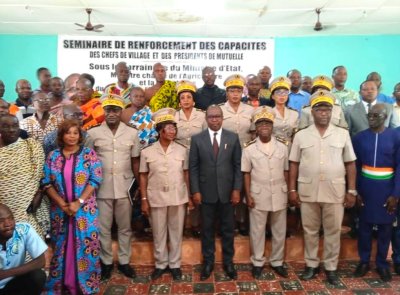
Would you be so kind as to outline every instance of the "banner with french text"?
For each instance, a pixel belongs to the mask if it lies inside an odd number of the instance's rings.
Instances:
[[[236,73],[246,76],[250,74],[256,74],[264,66],[269,66],[273,73],[274,63],[274,39],[197,38],[169,37],[103,36],[73,36],[59,35],[58,40],[58,75],[64,79],[71,73],[88,73],[94,76],[96,81],[95,90],[102,91],[106,85],[117,81],[115,70],[116,64],[122,61],[126,62],[131,71],[130,82],[145,88],[154,85],[155,81],[152,74],[154,64],[159,62],[166,67],[168,80],[179,81],[184,79],[195,82],[198,88],[203,85],[201,70],[207,65],[215,69],[217,77],[216,84],[221,87],[226,77]]]

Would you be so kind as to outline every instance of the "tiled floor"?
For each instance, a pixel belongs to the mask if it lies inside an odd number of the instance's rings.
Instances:
[[[207,281],[201,282],[199,278],[201,265],[182,267],[183,279],[181,282],[173,282],[170,274],[165,274],[159,279],[151,282],[150,277],[153,267],[135,267],[138,277],[133,280],[127,279],[115,270],[111,279],[107,282],[102,283],[100,294],[105,295],[155,294],[269,294],[273,295],[278,294],[313,294],[317,295],[330,294],[344,294],[371,295],[400,294],[400,276],[394,274],[391,283],[383,283],[374,271],[370,271],[364,278],[359,279],[353,278],[352,274],[357,262],[353,261],[341,261],[339,267],[339,272],[342,283],[338,286],[333,286],[326,282],[323,272],[320,273],[317,278],[311,281],[301,281],[298,276],[304,267],[304,263],[288,263],[289,279],[283,279],[279,277],[268,267],[264,268],[262,279],[258,280],[254,280],[251,275],[251,264],[237,264],[238,278],[235,282],[225,276],[221,265],[217,264],[212,275]]]

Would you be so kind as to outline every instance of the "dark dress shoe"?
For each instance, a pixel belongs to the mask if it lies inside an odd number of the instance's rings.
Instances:
[[[191,233],[192,231],[192,236],[195,238],[201,238],[201,232],[200,230],[192,229]]]
[[[263,267],[253,266],[252,271],[252,275],[255,279],[259,279],[261,277],[262,273],[262,271]]]
[[[280,276],[286,278],[288,277],[288,273],[286,269],[281,265],[282,266],[271,266],[272,269]]]
[[[157,268],[155,268],[151,275],[151,279],[154,280],[155,280],[161,277],[167,270],[167,268],[163,269]]]
[[[301,274],[300,279],[303,280],[310,280],[314,278],[319,272],[319,267],[317,267],[315,268],[306,266],[306,267],[303,273]]]
[[[332,285],[340,285],[340,283],[341,283],[336,270],[332,271],[325,270],[326,277],[328,282]]]
[[[367,263],[359,263],[356,268],[355,272],[354,273],[354,277],[361,277],[365,276],[370,269],[369,264]]]
[[[379,268],[379,266],[376,270],[380,277],[383,282],[387,282],[391,281],[392,277],[390,270],[387,268]]]
[[[117,268],[118,270],[119,271],[127,277],[130,278],[135,278],[136,276],[136,274],[133,268],[128,264],[121,265],[119,264]]]
[[[182,273],[180,268],[170,268],[170,271],[174,281],[180,281],[182,278]]]
[[[101,280],[103,281],[107,280],[111,278],[111,274],[113,269],[113,265],[112,264],[108,265],[104,264],[101,261]]]
[[[394,271],[397,273],[395,274],[399,274],[400,276],[400,264],[396,263],[394,265]]]
[[[200,278],[201,281],[207,280],[210,276],[213,270],[213,264],[208,263],[204,263],[202,268]]]
[[[227,276],[233,280],[236,280],[237,278],[237,272],[234,267],[234,264],[232,263],[229,264],[225,265],[224,264],[223,268]]]

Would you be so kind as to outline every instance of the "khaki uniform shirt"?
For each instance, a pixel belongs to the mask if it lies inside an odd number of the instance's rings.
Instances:
[[[288,150],[286,146],[272,137],[270,142],[268,144],[268,148],[266,148],[267,144],[262,143],[258,137],[254,143],[249,145],[243,149],[241,165],[242,172],[251,172],[251,183],[250,187],[251,195],[255,202],[255,208],[259,210],[269,211],[273,211],[273,212],[287,208],[287,185],[284,176],[284,171],[288,169]]]
[[[345,178],[345,162],[351,162],[356,159],[348,130],[330,124],[322,138],[314,124],[296,133],[290,152],[289,160],[295,162],[299,162],[298,191],[301,201],[308,202],[342,203],[344,199],[346,183]]]
[[[251,135],[250,131],[251,123],[251,117],[254,110],[253,107],[241,102],[236,113],[229,103],[227,102],[220,107],[223,111],[223,123],[222,128],[223,128],[238,134],[239,139],[242,149],[244,144],[251,140]]]
[[[190,149],[191,137],[192,136],[199,133],[203,130],[207,128],[207,125],[205,119],[205,113],[202,111],[197,109],[193,109],[189,119],[187,119],[183,111],[179,110],[175,115],[175,119],[177,123],[177,130],[178,128],[176,140],[179,144],[180,143]]]
[[[92,141],[92,145],[103,165],[103,181],[97,193],[97,198],[102,199],[118,199],[128,197],[128,190],[134,177],[131,162],[132,164],[131,158],[138,157],[140,156],[140,145],[137,130],[128,126],[121,121],[115,134],[115,136],[104,121],[101,125],[88,130],[87,132]]]
[[[345,118],[344,113],[340,105],[334,104],[332,110],[332,114],[330,123],[337,126],[345,128],[349,128]],[[311,113],[311,106],[305,106],[302,110],[302,112],[299,125],[299,129],[301,129],[305,128],[314,123],[314,121],[313,117]]]
[[[148,173],[147,197],[151,207],[161,207],[181,205],[188,202],[188,189],[184,180],[184,170],[188,170],[188,149],[177,143],[171,142],[166,152],[163,149],[158,141],[153,144],[143,149],[141,153],[140,166],[139,173]]]
[[[292,135],[294,134],[298,127],[299,123],[299,115],[297,111],[287,108],[285,108],[284,117],[282,117],[279,111],[278,111],[275,106],[273,109],[276,115],[273,126],[273,135],[280,138],[285,141],[290,142],[292,141]]]

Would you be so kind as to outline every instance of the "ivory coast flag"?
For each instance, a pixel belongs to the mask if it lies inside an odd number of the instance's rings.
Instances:
[[[393,177],[394,173],[394,169],[390,167],[374,167],[366,165],[362,165],[362,171],[361,173],[364,177],[377,180],[385,180],[390,179]]]

